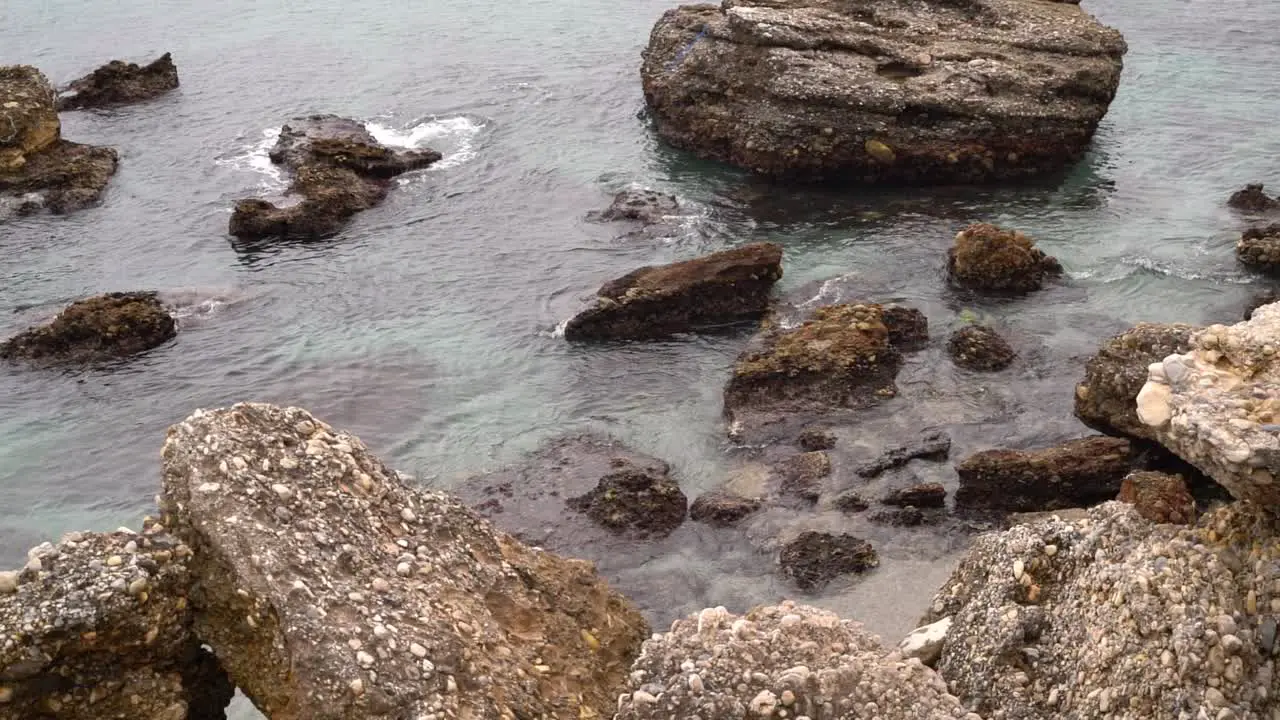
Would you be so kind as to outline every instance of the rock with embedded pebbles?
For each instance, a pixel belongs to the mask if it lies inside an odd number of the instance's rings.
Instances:
[[[1075,414],[1085,424],[1097,430],[1111,434],[1130,436],[1150,440],[1155,438],[1154,431],[1137,417],[1136,399],[1148,378],[1148,367],[1153,363],[1162,362],[1167,356],[1186,352],[1190,346],[1190,338],[1197,328],[1184,324],[1139,323],[1135,327],[1104,342],[1095,356],[1088,361],[1084,378],[1075,390]]]
[[[1280,222],[1266,226],[1251,228],[1243,232],[1236,246],[1236,254],[1242,263],[1257,270],[1273,274],[1280,271]]]

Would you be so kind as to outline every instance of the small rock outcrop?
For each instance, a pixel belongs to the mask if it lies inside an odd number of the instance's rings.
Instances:
[[[241,200],[235,206],[229,226],[230,234],[240,238],[276,237],[310,239],[336,234],[355,213],[374,207],[384,200],[391,186],[391,178],[410,171],[427,167],[440,159],[441,154],[433,150],[393,150],[381,144],[357,121],[330,115],[319,115],[297,119],[282,127],[278,141],[269,154],[271,162],[284,167],[292,176],[292,182],[280,204],[264,199]]]
[[[1192,524],[1197,517],[1195,501],[1182,477],[1158,472],[1144,471],[1130,474],[1123,480],[1117,500],[1134,506],[1138,513],[1151,522],[1159,523]]]
[[[1062,267],[1055,258],[1045,255],[1030,237],[1016,230],[1008,230],[986,223],[975,223],[961,230],[948,254],[948,274],[952,282],[959,287],[979,291],[1019,294],[1041,289],[1046,278],[1062,274]]]
[[[66,363],[91,363],[125,358],[159,346],[176,336],[176,321],[163,306],[154,292],[132,292],[101,295],[72,303],[48,324],[30,329],[0,344],[0,359]]]
[[[952,334],[948,340],[947,350],[956,365],[971,370],[989,372],[1003,370],[1012,364],[1017,355],[1010,344],[992,328],[981,325],[972,325],[963,328]]]
[[[890,491],[882,500],[884,504],[897,507],[940,508],[945,506],[946,490],[944,486],[939,483],[921,483],[915,485]]]
[[[566,559],[525,545],[497,531],[456,500],[439,493],[412,489],[349,434],[334,429],[300,409],[243,403],[226,409],[197,412],[170,430],[164,448],[163,522],[194,551],[189,566],[202,591],[194,599],[197,635],[212,648],[236,684],[266,716],[346,720],[381,718],[533,716],[562,719],[609,716],[648,628],[633,606],[601,580],[588,562]]]
[[[234,688],[212,654],[203,649],[193,629],[194,617],[188,595],[192,587],[190,549],[153,523],[146,523],[142,533],[71,533],[56,544],[46,543],[29,551],[27,565],[20,571],[0,572],[0,628],[5,629],[0,644],[0,718],[66,720],[138,718],[149,720],[222,720]]]
[[[1141,323],[1135,327],[1104,342],[1095,356],[1087,362],[1085,378],[1075,389],[1075,414],[1082,422],[1096,430],[1110,434],[1130,436],[1148,440],[1154,439],[1155,435],[1152,429],[1139,420],[1136,409],[1136,399],[1148,377],[1148,366],[1172,354],[1185,353],[1190,347],[1190,338],[1197,329],[1192,325]]]
[[[811,451],[790,456],[775,465],[774,472],[778,478],[778,491],[781,495],[797,498],[810,503],[816,502],[822,494],[823,479],[832,474],[832,462],[829,454],[825,451]]]
[[[787,602],[780,605],[756,608],[743,616],[732,615],[724,607],[710,608],[674,623],[669,631],[647,640],[635,665],[626,693],[619,698],[617,720],[667,720],[671,718],[819,718],[826,720],[982,720],[968,712],[947,691],[946,682],[920,662],[892,656],[859,624],[843,620],[827,611]]]
[[[625,459],[615,459],[613,470],[600,479],[596,487],[587,493],[567,500],[568,507],[586,515],[599,525],[617,532],[634,531],[643,534],[666,535],[683,523],[687,512],[688,500],[665,466],[640,465]]]
[[[806,530],[782,546],[779,556],[779,564],[784,575],[792,580],[798,588],[804,591],[812,591],[820,589],[836,578],[847,574],[864,572],[879,566],[878,556],[871,544],[865,540],[846,533],[834,533]]]
[[[61,140],[61,125],[53,99],[53,91],[44,75],[32,66],[0,66],[0,118],[3,118],[6,132],[0,136],[0,170],[7,173],[22,167],[29,157],[52,148]]]
[[[178,72],[170,53],[166,53],[146,65],[114,60],[100,67],[89,74],[70,83],[58,93],[57,110],[64,111],[106,107],[139,102],[157,97],[179,86]]]
[[[1236,255],[1242,263],[1254,269],[1271,274],[1280,274],[1280,223],[1275,223],[1268,226],[1251,228],[1243,232],[1236,246]]]
[[[1123,479],[1130,470],[1130,443],[1126,439],[1095,436],[1072,441],[1059,446],[1037,450],[987,450],[970,456],[956,466],[961,484],[955,496],[958,507],[1017,512],[1047,510],[1091,505],[1115,498]]]
[[[773,286],[782,275],[782,247],[771,243],[756,243],[682,262],[641,268],[609,282],[599,289],[596,303],[572,318],[565,327],[564,336],[569,340],[654,339],[707,327],[725,325],[759,318],[767,310]]]
[[[649,189],[632,188],[618,192],[608,208],[592,215],[593,218],[605,221],[637,221],[646,225],[657,224],[680,212],[681,206],[677,196]]]
[[[1280,512],[1280,396],[1280,360],[1277,356],[1277,340],[1280,336],[1280,304],[1271,304],[1257,309],[1250,320],[1230,326],[1214,325],[1195,334],[1186,353],[1167,357],[1150,365],[1148,380],[1137,397],[1137,413],[1159,443],[1205,473],[1238,499],[1250,500],[1273,512]]]
[[[873,8],[826,0],[779,3],[766,0],[731,0],[719,5],[686,5],[666,12],[653,28],[640,70],[644,94],[658,135],[676,147],[762,173],[808,179],[844,179],[872,183],[962,183],[1031,176],[1065,166],[1082,156],[1117,90],[1126,45],[1119,32],[1103,26],[1075,5],[1034,0],[980,0],[877,3]]]
[[[1242,189],[1232,194],[1228,200],[1228,205],[1233,208],[1247,212],[1260,213],[1280,210],[1280,198],[1273,198],[1264,193],[1264,184],[1248,184]]]
[[[925,434],[917,441],[887,449],[873,460],[858,467],[855,472],[861,477],[870,479],[877,477],[886,471],[906,464],[915,459],[924,459],[938,461],[946,460],[949,455],[952,443],[950,436],[942,431],[934,431]]]
[[[804,451],[820,451],[833,449],[836,444],[836,438],[834,434],[822,428],[811,427],[803,429],[797,438],[796,444]]]
[[[706,493],[696,498],[689,508],[689,516],[692,520],[719,527],[733,526],[761,508],[764,501],[760,498],[747,497],[719,490]]]

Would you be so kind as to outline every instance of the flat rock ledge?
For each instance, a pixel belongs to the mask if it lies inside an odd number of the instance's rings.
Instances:
[[[226,409],[198,412],[170,429],[164,452],[164,522],[193,549],[191,568],[202,592],[194,599],[197,633],[215,652],[237,685],[268,717],[322,720],[535,717],[571,719],[610,716],[648,627],[631,604],[601,581],[590,564],[530,548],[498,532],[457,501],[437,492],[417,491],[370,454],[357,438],[328,426],[301,409],[242,403]]]
[[[958,507],[989,510],[1020,512],[1051,510],[1092,505],[1115,498],[1131,468],[1131,445],[1127,439],[1100,436],[1094,436],[1070,441],[1054,447],[1030,450],[995,449],[977,452],[955,466],[961,482],[954,498]]]

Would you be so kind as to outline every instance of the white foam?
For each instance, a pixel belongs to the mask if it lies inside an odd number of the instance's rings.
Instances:
[[[421,149],[430,148],[441,152],[444,158],[427,169],[431,170],[446,169],[459,166],[475,158],[478,154],[476,140],[486,125],[484,121],[464,116],[429,118],[407,128],[397,128],[378,122],[368,122],[366,127],[376,140],[387,146],[409,149]]]
[[[274,127],[262,131],[262,139],[234,156],[217,159],[217,165],[259,173],[264,176],[262,184],[266,189],[277,190],[287,187],[287,182],[281,168],[270,160],[269,152],[279,139],[280,127]]]
[[[564,320],[557,324],[551,333],[551,337],[556,338],[563,338],[568,324],[570,320]]]

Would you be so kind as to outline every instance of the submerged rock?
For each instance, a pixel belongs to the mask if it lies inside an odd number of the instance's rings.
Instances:
[[[293,176],[282,205],[263,199],[240,200],[236,205],[229,226],[230,234],[242,238],[276,237],[315,238],[334,234],[355,214],[379,204],[389,192],[391,177],[426,167],[441,159],[441,154],[433,150],[393,150],[381,144],[357,121],[330,115],[317,115],[295,120],[282,128],[278,141],[268,155],[272,162],[283,166]]]
[[[170,429],[163,453],[165,523],[192,548],[191,571],[202,590],[195,602],[198,634],[215,652],[239,687],[266,716],[346,720],[381,718],[530,716],[571,719],[609,715],[648,628],[633,606],[600,579],[590,564],[531,548],[498,531],[448,495],[410,488],[351,435],[331,428],[302,409],[243,403],[227,409],[198,412]]]
[[[1117,500],[1132,505],[1145,519],[1158,523],[1192,524],[1197,517],[1195,501],[1182,477],[1158,472],[1133,472],[1123,480]]]
[[[777,464],[774,469],[779,479],[779,493],[784,496],[795,497],[810,503],[816,502],[821,497],[823,479],[832,474],[832,461],[827,451],[812,451],[790,456]]]
[[[841,619],[826,611],[785,601],[782,605],[757,608],[740,617],[720,607],[707,609],[673,624],[670,631],[646,640],[625,692],[619,699],[617,720],[667,720],[671,718],[820,718],[824,720],[982,720],[965,712],[938,675],[917,661],[892,656],[861,625]]]
[[[856,473],[863,478],[875,478],[887,470],[904,465],[914,459],[923,459],[939,461],[947,459],[951,448],[951,437],[943,431],[934,431],[925,434],[917,441],[888,449],[875,459],[857,468]]]
[[[179,79],[177,70],[170,53],[166,53],[150,63],[145,65],[115,60],[72,82],[60,92],[57,101],[57,109],[61,111],[95,108],[138,102],[156,97],[178,87]]]
[[[762,173],[810,178],[847,178],[862,182],[958,183],[1030,176],[1067,165],[1083,155],[1118,86],[1126,46],[1122,37],[1073,5],[1032,0],[975,0],[917,3],[893,0],[870,7],[824,0],[779,3],[766,0],[731,0],[719,5],[687,5],[666,12],[653,28],[641,70],[644,94],[658,134],[674,146]]]
[[[961,483],[955,497],[958,507],[1019,512],[1049,510],[1096,504],[1114,498],[1130,468],[1130,445],[1127,439],[1095,436],[1068,442],[1056,447],[1029,451],[1011,450],[987,450],[972,455],[956,466]]]
[[[833,502],[833,506],[838,510],[847,514],[852,514],[862,512],[868,510],[871,505],[870,501],[863,495],[856,491],[851,490],[841,493]]]
[[[1242,189],[1232,194],[1228,200],[1228,205],[1233,208],[1249,212],[1266,212],[1280,209],[1280,198],[1273,198],[1264,193],[1264,184],[1248,184]]]
[[[1017,355],[1008,342],[990,327],[979,325],[971,325],[956,331],[948,340],[947,349],[956,365],[968,369],[978,371],[1000,371],[1011,365]]]
[[[834,448],[836,443],[836,437],[830,431],[820,428],[812,427],[803,429],[797,439],[797,445],[802,449],[806,451],[812,451],[829,450]]]
[[[163,306],[154,292],[106,293],[73,303],[46,325],[30,329],[0,344],[0,358],[53,362],[88,363],[125,358],[161,345],[176,336],[176,322]]]
[[[706,327],[729,324],[758,318],[767,310],[772,287],[782,275],[780,246],[770,243],[756,243],[678,263],[641,268],[601,286],[596,303],[570,320],[563,331],[567,340],[653,339]]]
[[[798,588],[804,591],[812,591],[820,589],[836,578],[847,574],[864,572],[879,566],[879,561],[876,552],[869,542],[846,533],[832,533],[807,530],[783,545],[779,555],[779,564],[784,575],[792,579]]]
[[[617,221],[621,220],[638,221],[644,224],[655,224],[663,222],[669,217],[680,213],[681,207],[677,196],[648,189],[639,189],[633,188],[617,193],[609,207],[594,216],[603,221]]]
[[[1280,222],[1268,226],[1252,228],[1244,231],[1236,247],[1236,255],[1242,263],[1255,269],[1270,273],[1280,273]]]
[[[692,520],[719,527],[728,527],[736,524],[763,507],[763,499],[743,496],[724,491],[713,491],[700,496],[689,506],[689,516]]]
[[[148,720],[222,720],[234,688],[212,654],[203,649],[193,630],[193,611],[188,597],[192,587],[190,550],[150,522],[141,533],[71,533],[56,545],[49,542],[31,550],[24,570],[0,573],[0,628],[4,628],[4,641],[0,643],[0,718],[66,720],[141,718]]]
[[[623,458],[616,458],[611,473],[604,476],[590,492],[567,500],[568,507],[585,514],[600,525],[614,531],[635,531],[646,534],[667,535],[685,520],[688,499],[670,475],[669,469],[664,463],[660,466],[640,465]]]
[[[1167,355],[1186,352],[1189,348],[1191,335],[1198,329],[1191,325],[1140,323],[1135,327],[1104,342],[1095,356],[1087,362],[1085,379],[1075,389],[1075,414],[1085,424],[1102,432],[1151,440],[1155,437],[1153,430],[1139,420],[1136,410],[1136,399],[1147,379],[1149,364],[1163,361]]]
[[[906,487],[892,490],[883,498],[882,502],[887,505],[900,507],[931,508],[940,508],[945,506],[946,490],[944,486],[939,483],[922,483]]]
[[[965,228],[956,235],[955,242],[948,254],[948,273],[952,282],[961,287],[981,291],[1023,293],[1040,289],[1047,277],[1062,274],[1062,268],[1056,259],[1046,255],[1035,246],[1034,240],[1019,231],[1005,229],[986,223],[976,223]]]

